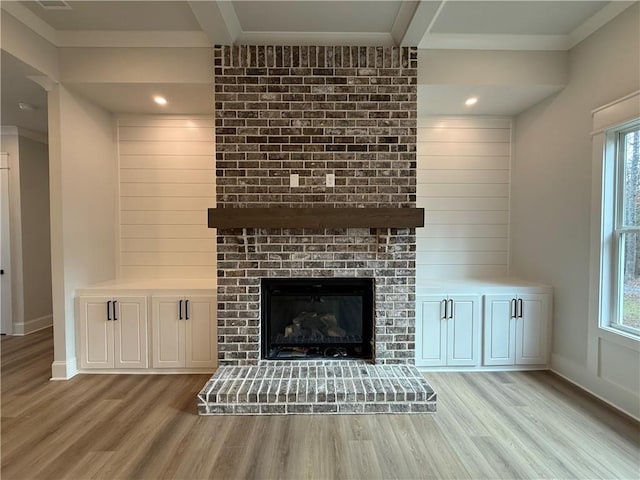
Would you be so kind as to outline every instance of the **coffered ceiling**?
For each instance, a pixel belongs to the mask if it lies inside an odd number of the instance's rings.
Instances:
[[[318,43],[360,45],[411,45],[427,48],[435,45],[439,48],[478,48],[479,36],[483,37],[481,44],[491,41],[496,49],[567,49],[617,14],[632,2],[617,1],[539,0],[534,1],[386,0],[286,0],[100,1],[23,1],[2,1],[2,8],[29,25],[54,44],[60,46],[121,46],[123,42],[153,44],[180,42],[200,46],[235,43],[288,44]],[[166,36],[167,32],[181,32],[181,36]],[[57,4],[54,8],[44,6],[52,3]]]
[[[3,1],[1,5],[3,13],[7,12],[54,45],[60,47],[209,47],[215,44],[233,44],[408,45],[426,49],[501,50],[568,50],[628,7],[633,1],[557,0],[516,1],[404,0],[273,0],[111,1]],[[126,85],[92,84],[78,87],[85,95],[114,112],[133,111],[148,113],[133,101],[146,86],[138,84],[127,89]],[[26,95],[18,78],[24,78],[23,65],[2,53],[2,124],[26,116],[11,107]],[[513,100],[493,92],[494,102],[484,102],[482,114],[514,114],[538,100],[544,92],[522,91],[510,89]],[[461,85],[437,85],[430,87],[421,86],[419,93],[437,110],[422,113],[459,113],[450,105],[460,106]],[[183,92],[178,85],[172,85],[173,93],[182,101],[173,104],[179,113],[201,113],[202,103],[193,92],[202,93],[193,85],[185,85]],[[33,122],[33,128],[44,123],[42,118]],[[473,79],[469,79],[468,91],[474,90]],[[46,111],[38,110],[40,115],[46,115]],[[151,90],[159,85],[147,85]]]

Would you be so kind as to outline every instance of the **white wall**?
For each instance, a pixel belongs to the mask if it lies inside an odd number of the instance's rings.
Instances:
[[[52,325],[51,269],[50,242],[48,144],[19,135],[20,191],[20,209],[22,248],[23,312],[23,324],[14,324],[14,334],[25,334]]]
[[[640,397],[630,386],[635,382],[610,381],[587,368],[589,291],[589,274],[591,183],[591,148],[592,110],[637,90],[640,85],[640,52],[639,7],[637,3],[570,51],[570,74],[568,86],[556,95],[518,116],[515,123],[514,158],[512,170],[511,263],[513,273],[554,286],[553,369],[634,415],[640,418]],[[638,355],[633,352],[634,361],[627,365],[624,375],[631,379],[640,375]],[[612,351],[607,351],[607,358],[612,358]],[[627,352],[617,352],[624,357]]]
[[[119,248],[119,276],[123,278],[216,278],[216,249],[215,230],[207,227],[207,208],[215,206],[215,137],[213,116],[128,116],[118,119],[120,233]]]
[[[511,141],[511,119],[480,117],[432,117],[418,118],[417,149],[417,207],[425,207],[425,227],[417,229],[417,281],[473,277],[505,277],[508,272],[509,184]]]
[[[54,307],[54,363],[52,367],[53,378],[67,378],[75,373],[75,336],[74,297],[76,288],[115,278],[116,226],[116,194],[117,158],[114,120],[111,114],[69,91],[63,85],[57,85],[49,93],[49,118],[52,268]]]
[[[12,324],[12,334],[24,335],[48,326],[52,325],[52,313],[49,226],[48,148],[45,136],[13,127],[2,127],[2,151],[8,152],[9,180],[9,203],[11,251],[11,261],[6,273],[11,280]]]

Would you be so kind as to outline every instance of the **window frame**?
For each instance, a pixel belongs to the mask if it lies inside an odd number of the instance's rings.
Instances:
[[[640,117],[606,131],[606,143],[615,142],[613,149],[605,149],[604,168],[613,168],[615,173],[613,185],[603,185],[603,195],[612,195],[614,199],[613,222],[611,230],[612,245],[611,254],[612,277],[611,286],[610,317],[608,323],[601,317],[601,327],[608,327],[640,339],[640,329],[630,327],[622,324],[623,306],[624,268],[624,237],[628,234],[640,234],[640,226],[626,226],[624,222],[625,192],[626,152],[625,137],[628,133],[640,130]],[[613,162],[613,167],[609,164]]]
[[[621,322],[623,295],[623,282],[624,268],[622,254],[623,236],[628,233],[640,233],[640,228],[634,227],[625,227],[623,223],[624,205],[624,178],[625,168],[623,156],[623,139],[625,134],[640,128],[640,116],[608,128],[605,131],[602,165],[603,170],[602,175],[601,197],[602,203],[602,224],[601,251],[603,266],[600,284],[601,307],[598,322],[599,328],[640,342],[640,330],[625,326]]]

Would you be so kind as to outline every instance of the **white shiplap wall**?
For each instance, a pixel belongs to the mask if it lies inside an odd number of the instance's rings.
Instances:
[[[508,246],[511,138],[511,120],[477,117],[427,117],[418,119],[417,152],[417,206],[425,208],[425,227],[417,229],[417,282],[434,279],[505,276],[508,272]]]
[[[119,246],[119,277],[124,278],[216,278],[215,230],[207,228],[207,208],[215,206],[215,146],[214,121],[212,117],[196,116],[128,116],[118,118],[120,231]]]

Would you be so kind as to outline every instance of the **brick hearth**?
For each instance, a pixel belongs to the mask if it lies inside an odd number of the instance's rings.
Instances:
[[[202,389],[198,396],[198,410],[200,415],[225,415],[286,414],[337,413],[341,414],[376,413],[424,413],[436,411],[436,395],[432,388],[412,365],[370,365],[360,361],[267,361],[258,366],[231,366],[221,367]]]

